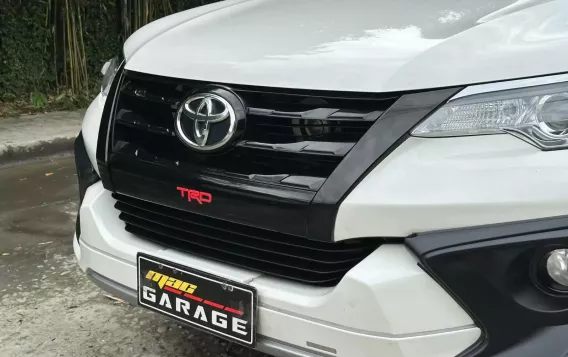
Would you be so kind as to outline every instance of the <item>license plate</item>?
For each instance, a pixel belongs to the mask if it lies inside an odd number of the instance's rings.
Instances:
[[[190,268],[184,267],[174,263],[163,261],[155,258],[138,255],[138,301],[140,305],[224,338],[252,347],[256,345],[255,326],[256,301],[256,290],[251,287]]]

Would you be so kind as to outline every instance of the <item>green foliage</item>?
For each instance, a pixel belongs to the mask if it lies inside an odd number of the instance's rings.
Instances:
[[[134,30],[153,20],[171,13],[213,2],[218,0],[2,0],[0,12],[0,102],[10,102],[29,97],[33,108],[51,107],[52,103],[58,107],[69,108],[86,105],[100,86],[100,69],[106,61],[120,53],[123,40]],[[123,14],[119,22],[119,9]]]
[[[82,94],[74,95],[71,90],[67,90],[55,97],[54,100],[56,107],[67,110],[84,107],[88,106],[90,99],[89,97]]]
[[[12,102],[16,100],[17,98],[13,93],[9,93],[5,92],[6,93],[0,93],[0,101],[5,102]]]
[[[53,68],[47,66],[50,62],[50,54],[47,48],[49,41],[49,32],[45,25],[45,15],[47,7],[47,0],[22,1],[18,0],[3,0],[0,13],[0,93],[10,93],[16,95],[26,95],[35,89],[37,84],[49,84],[54,78]],[[46,91],[51,86],[46,85]]]
[[[33,107],[37,109],[41,109],[44,108],[48,104],[48,100],[47,96],[43,93],[39,92],[32,92],[30,95],[30,100]]]

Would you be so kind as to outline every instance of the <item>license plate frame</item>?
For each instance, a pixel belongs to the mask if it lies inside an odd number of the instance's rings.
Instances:
[[[137,283],[138,305],[150,310],[172,318],[177,321],[215,335],[252,348],[256,347],[257,292],[255,288],[250,286],[169,261],[144,254],[137,254]]]

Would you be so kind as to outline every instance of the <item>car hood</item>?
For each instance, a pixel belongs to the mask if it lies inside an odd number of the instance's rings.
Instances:
[[[568,72],[568,1],[522,0],[309,0],[228,0],[176,14],[151,23],[132,35],[125,44],[126,69],[165,76],[223,83],[289,88],[373,92],[396,91],[443,87]]]

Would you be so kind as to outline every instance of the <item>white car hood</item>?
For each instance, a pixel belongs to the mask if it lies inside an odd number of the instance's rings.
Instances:
[[[215,82],[289,88],[373,92],[409,90],[444,87],[568,72],[568,0],[519,0],[325,0],[228,0],[176,14],[151,23],[132,35],[125,45],[126,69],[165,76]]]

